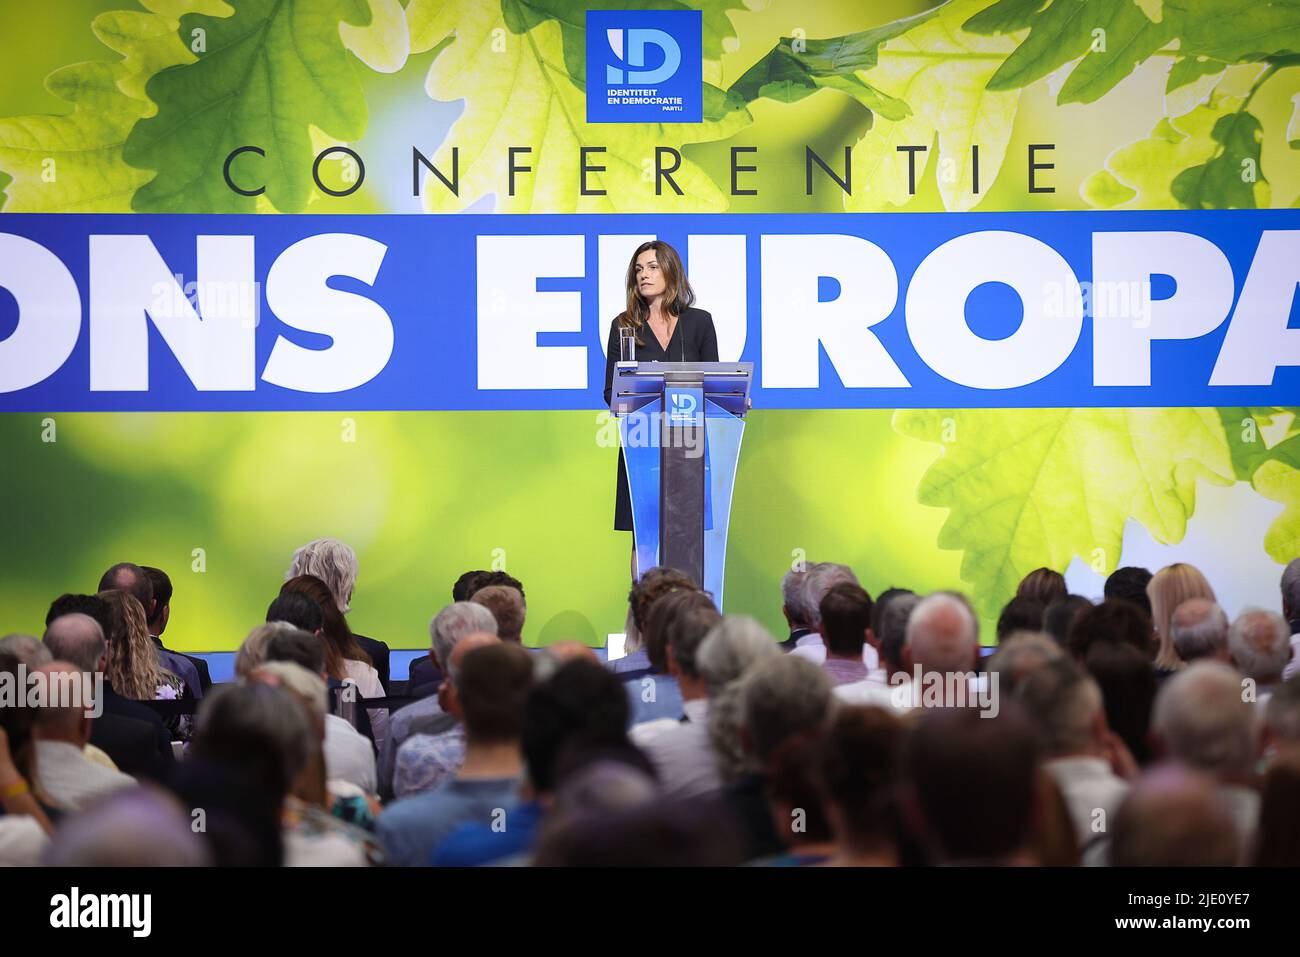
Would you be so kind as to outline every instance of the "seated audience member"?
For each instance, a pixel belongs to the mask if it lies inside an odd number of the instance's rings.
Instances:
[[[1300,670],[1300,557],[1290,561],[1283,571],[1280,582],[1282,614],[1287,621],[1291,634],[1292,657],[1284,673],[1284,678],[1288,679]]]
[[[38,639],[31,635],[14,633],[0,638],[0,652],[5,652],[12,655],[30,671],[50,662],[54,657],[46,646]]]
[[[921,601],[921,596],[908,590],[892,589],[885,592],[874,604],[872,614],[872,630],[867,639],[877,653],[880,667],[870,672],[864,680],[835,687],[835,694],[841,701],[856,705],[870,705],[893,710],[906,710],[910,707],[908,694],[895,692],[899,685],[909,682],[911,678],[904,661],[907,625],[912,612]]]
[[[608,665],[609,669],[618,674],[635,673],[638,678],[652,668],[645,645],[644,634],[650,607],[662,596],[678,590],[699,591],[693,579],[685,573],[672,568],[654,567],[645,572],[629,591],[628,600],[628,612],[625,625],[624,656],[610,661]]]
[[[662,636],[667,654],[668,672],[676,683],[683,702],[683,714],[676,718],[663,718],[635,725],[629,733],[633,743],[645,752],[655,767],[663,794],[667,799],[686,798],[717,792],[722,782],[709,738],[709,700],[707,684],[699,669],[698,652],[705,639],[722,618],[710,600],[702,593],[684,592],[661,599],[665,611],[677,602],[682,606],[666,616]]]
[[[296,663],[268,661],[256,669],[246,681],[280,689],[293,699],[306,719],[309,733],[307,759],[293,783],[282,812],[286,862],[290,866],[365,866],[382,862],[378,844],[366,830],[373,828],[379,809],[378,803],[350,784],[328,781],[323,755],[324,721],[326,714],[326,690],[324,680]]]
[[[390,804],[379,817],[376,829],[392,866],[427,866],[432,853],[455,828],[464,823],[491,823],[517,806],[523,766],[520,748],[521,725],[525,702],[533,684],[533,663],[531,654],[515,643],[500,642],[468,652],[462,663],[458,686],[466,736],[465,758],[455,778],[434,789]]]
[[[1069,630],[1078,616],[1084,611],[1092,606],[1092,602],[1082,596],[1070,594],[1047,605],[1044,611],[1042,630],[1052,637],[1061,647],[1065,646]]]
[[[337,539],[323,538],[308,543],[295,551],[285,576],[286,582],[300,576],[313,576],[327,584],[341,615],[345,616],[351,612],[350,605],[359,571],[359,565],[354,549]],[[381,686],[388,689],[390,677],[390,648],[385,642],[354,632],[353,638],[375,669]]]
[[[1180,659],[1187,663],[1202,659],[1216,660],[1229,663],[1228,641],[1229,623],[1226,615],[1217,603],[1203,598],[1192,598],[1182,603],[1172,614],[1170,624],[1171,639],[1176,653]]]
[[[1200,661],[1182,670],[1162,686],[1155,701],[1152,730],[1159,755],[1185,764],[1210,776],[1216,783],[1220,797],[1228,804],[1239,836],[1239,846],[1243,862],[1253,844],[1259,809],[1259,794],[1254,788],[1253,770],[1258,753],[1255,705],[1244,699],[1241,676],[1232,668],[1219,662]]]
[[[682,693],[676,677],[669,669],[668,637],[675,627],[680,616],[702,616],[714,623],[719,617],[711,598],[703,592],[693,589],[673,591],[660,597],[650,606],[643,634],[646,655],[650,663],[649,672],[637,676],[635,672],[621,672],[632,710],[634,725],[662,718],[678,721],[685,715]]]
[[[590,657],[583,656],[561,663],[553,673],[536,683],[527,698],[522,716],[521,745],[527,777],[518,805],[508,813],[509,826],[503,829],[488,823],[467,823],[453,830],[434,852],[431,863],[435,866],[477,866],[529,855],[547,818],[557,813],[618,810],[637,806],[658,795],[652,765],[628,740],[629,705],[619,679]],[[576,781],[583,769],[605,767],[616,763],[621,772],[588,775]],[[597,794],[590,794],[587,785],[604,788]],[[567,794],[558,793],[566,783],[570,785]]]
[[[454,777],[461,767],[465,753],[464,713],[460,693],[461,666],[466,655],[475,649],[499,643],[501,639],[497,636],[481,632],[471,634],[457,642],[448,657],[445,683],[439,695],[443,709],[456,723],[451,729],[434,734],[414,733],[399,747],[395,760],[393,787],[395,797],[401,798],[429,790]]]
[[[43,862],[46,866],[61,867],[203,867],[212,863],[209,847],[192,828],[192,819],[171,794],[151,788],[134,788],[115,792],[82,812],[63,821],[54,834]]]
[[[766,866],[815,866],[827,863],[832,857],[835,847],[834,838],[822,795],[817,787],[816,770],[816,755],[821,735],[819,731],[793,736],[778,746],[768,762],[767,793],[774,829],[785,847],[785,851],[754,863]]]
[[[1108,726],[1123,742],[1139,766],[1145,766],[1150,759],[1149,731],[1152,709],[1157,689],[1157,680],[1149,657],[1126,642],[1098,641],[1091,644],[1082,663],[1084,667],[1097,683],[1101,692]]]
[[[202,836],[215,867],[278,867],[284,864],[284,841],[282,835],[283,795],[266,793],[260,780],[253,779],[242,766],[223,761],[197,758],[191,750],[183,761],[178,762],[166,782],[168,789],[189,813],[191,821],[203,820]],[[220,685],[213,689],[214,694],[226,686]],[[205,697],[204,709],[210,707]]]
[[[1069,658],[1060,657],[1026,674],[1015,689],[1016,697],[1038,728],[1044,751],[1043,767],[1051,775],[1068,807],[1079,847],[1088,855],[1088,845],[1105,838],[1106,824],[1128,791],[1128,781],[1115,772],[1117,766],[1130,775],[1136,775],[1136,765],[1123,744],[1107,727],[1100,691],[1093,679]]]
[[[1274,612],[1257,609],[1245,609],[1233,623],[1228,636],[1229,656],[1231,663],[1242,675],[1254,683],[1253,697],[1261,709],[1265,707],[1269,698],[1281,683],[1283,673],[1291,657],[1290,632],[1285,618]]]
[[[782,603],[782,612],[788,626],[788,635],[780,643],[781,650],[786,653],[792,651],[798,644],[800,640],[815,633],[808,622],[812,616],[806,608],[804,591],[806,571],[806,566],[800,564],[786,572],[781,581]]]
[[[0,702],[0,866],[33,866],[39,863],[52,831],[51,816],[57,817],[59,811],[51,805],[43,804],[32,788],[36,780],[34,747],[32,729],[37,709],[11,706]],[[16,682],[20,661],[10,653],[0,650],[0,681]]]
[[[149,612],[154,608],[155,602],[152,580],[143,567],[128,562],[115,565],[105,572],[99,583],[101,598],[105,592],[114,591],[130,595],[138,601],[145,621],[144,626],[146,637],[154,646],[155,656],[160,667],[180,679],[192,698],[200,698],[203,690],[197,669],[186,657],[164,649],[161,643],[148,628]]]
[[[1172,640],[1172,619],[1176,609],[1189,599],[1200,598],[1213,602],[1217,599],[1205,576],[1195,567],[1185,563],[1174,563],[1160,570],[1152,578],[1146,589],[1151,603],[1152,624],[1157,644],[1155,664],[1159,677],[1165,677],[1184,667],[1185,663],[1178,655]]]
[[[757,662],[777,657],[779,647],[759,622],[747,616],[726,616],[712,628],[696,653],[696,667],[705,684],[709,701],[707,720],[709,741],[722,783],[729,783],[745,772],[747,760],[741,741],[741,692],[744,675]]]
[[[463,573],[452,587],[453,602],[467,602],[481,590],[490,587],[512,587],[519,594],[519,620],[518,633],[522,632],[523,623],[524,589],[519,580],[502,571],[475,570]],[[436,693],[445,680],[445,676],[430,655],[412,661],[408,675],[407,695],[414,698],[427,697]],[[499,622],[492,628],[478,629],[506,637]],[[495,622],[495,609],[488,608],[493,613]]]
[[[958,683],[951,677],[963,674],[974,675],[979,656],[978,622],[968,603],[957,595],[946,592],[937,592],[921,600],[911,614],[907,625],[904,658],[909,669],[918,672],[924,684],[910,689],[913,706],[928,704],[931,697],[939,697],[943,706],[965,704],[964,700],[948,701],[949,693],[958,693]],[[922,688],[936,689],[923,697]]]
[[[174,700],[190,697],[187,687],[181,678],[161,666],[155,647],[149,638],[143,609],[135,598],[126,592],[112,590],[99,593],[99,597],[107,603],[111,624],[110,630],[105,633],[107,658],[104,674],[116,692],[135,701]],[[178,715],[163,720],[173,740],[187,741],[192,733],[194,722],[190,715]]]
[[[453,585],[452,596],[453,603],[457,602],[468,601],[473,588],[482,577],[488,574],[486,570],[478,570],[464,571]]]
[[[1145,568],[1134,566],[1120,567],[1108,577],[1103,587],[1103,599],[1108,600],[1125,600],[1137,605],[1150,620],[1152,615],[1150,598],[1146,589],[1152,578],[1152,573]]]
[[[322,633],[324,622],[322,609],[315,599],[302,592],[281,591],[269,606],[265,617],[268,623],[281,622],[288,623],[296,629],[312,634],[323,641]]]
[[[526,614],[526,604],[521,591],[510,586],[500,585],[492,585],[478,589],[469,601],[484,606],[491,612],[498,625],[497,632],[501,640],[521,644]]]
[[[1240,862],[1239,838],[1231,810],[1211,781],[1199,773],[1175,764],[1167,764],[1149,771],[1136,781],[1111,821],[1107,863],[1119,867],[1232,867]]]
[[[1281,752],[1300,752],[1300,679],[1292,678],[1279,685],[1264,706],[1261,733],[1261,746],[1267,759]]]
[[[818,609],[824,648],[823,668],[835,687],[857,683],[868,679],[869,671],[863,660],[864,649],[872,640],[871,625],[873,605],[870,595],[861,586],[848,582],[842,582],[827,590]]]
[[[66,614],[78,613],[87,615],[99,623],[105,635],[111,630],[112,617],[106,602],[96,595],[66,593],[53,600],[44,621],[47,626],[56,618]]]
[[[170,738],[161,721],[147,708],[142,708],[154,721],[131,716],[117,709],[111,709],[104,699],[99,715],[91,721],[90,743],[104,752],[121,771],[134,777],[161,778],[172,765]],[[43,640],[48,656],[71,663],[90,681],[95,674],[103,674],[107,660],[107,648],[103,633],[98,623],[87,615],[75,613],[55,618],[46,629]],[[102,700],[110,693],[103,687],[100,693]]]
[[[378,751],[377,770],[381,797],[392,798],[393,777],[397,750],[410,736],[417,733],[438,734],[456,726],[456,719],[444,711],[437,696],[429,696],[399,709],[392,715],[388,739]],[[478,632],[495,635],[497,628],[496,621],[485,607],[466,601],[446,605],[431,621],[429,627],[431,642],[429,658],[443,678],[440,688],[446,685],[445,664],[455,644],[468,635]]]
[[[1045,606],[1035,599],[1017,596],[1012,598],[1003,608],[996,623],[996,637],[999,645],[1013,634],[1019,632],[1039,633],[1044,629]]]
[[[336,782],[346,782],[366,793],[376,793],[377,787],[375,750],[369,739],[337,714],[325,713],[324,719],[323,753],[327,782],[337,790]],[[292,662],[325,681],[327,677],[324,666],[324,647],[317,636],[295,628],[276,628],[270,633],[263,650],[265,662]],[[251,673],[256,665],[240,676]]]
[[[905,761],[905,806],[932,864],[997,865],[1036,863],[1032,849],[1034,820],[1042,813],[1043,790],[1038,779],[1038,763],[1041,751],[1035,728],[1011,700],[1004,700],[996,717],[988,718],[975,708],[926,709],[910,736]]]
[[[1015,597],[1035,602],[1044,608],[1052,602],[1067,597],[1068,590],[1064,576],[1059,572],[1043,566],[1028,573],[1019,583]],[[1040,630],[1041,624],[1032,629]]]
[[[77,811],[99,796],[134,785],[134,778],[89,757],[85,749],[89,742],[92,720],[87,713],[91,703],[59,701],[58,706],[46,705],[37,709],[32,730],[36,781],[32,783],[40,798],[62,811]],[[83,686],[83,673],[72,663],[56,660],[37,669],[48,681],[55,680],[65,685],[75,684],[80,692]]]
[[[198,682],[198,687],[194,697],[199,698],[212,685],[207,661],[202,657],[168,650],[162,645],[161,637],[170,621],[173,586],[169,576],[161,569],[151,566],[140,566],[142,570],[149,579],[153,596],[152,605],[146,609],[147,630],[160,654],[160,659],[165,667],[170,667],[168,655],[184,659],[193,666]],[[186,679],[186,674],[176,672]]]
[[[1043,633],[1033,632],[1019,632],[1000,644],[996,652],[989,657],[986,668],[987,672],[998,676],[998,689],[1007,694],[1015,693],[1021,682],[1031,673],[1045,664],[1061,659],[1065,654],[1054,641]]]
[[[820,666],[825,661],[826,647],[821,631],[820,603],[830,589],[840,583],[860,584],[851,568],[842,564],[826,562],[807,564],[803,580],[803,598],[812,631],[799,639],[790,653],[804,657]],[[874,667],[874,648],[869,653],[870,663]]]
[[[280,590],[305,594],[320,606],[322,617],[321,635],[325,648],[327,674],[334,680],[351,682],[362,699],[384,697],[386,693],[368,653],[364,651],[351,631],[331,589],[323,580],[311,575],[298,575],[287,580]],[[381,750],[388,732],[389,715],[387,708],[365,708],[376,746]],[[344,706],[343,717],[352,719],[355,727],[358,723],[352,716],[358,709],[358,702],[348,700],[349,696],[343,695]]]
[[[898,835],[899,829],[897,799],[905,738],[902,724],[895,715],[878,707],[843,706],[837,709],[813,753],[815,779],[833,837],[833,850],[827,863],[833,866],[895,866],[899,861]]]
[[[1300,814],[1296,813],[1300,805],[1300,754],[1292,751],[1272,762],[1264,777],[1257,839],[1252,863],[1257,866],[1292,867],[1300,866]]]
[[[1136,603],[1123,599],[1107,599],[1093,607],[1083,610],[1074,621],[1067,635],[1066,647],[1080,661],[1085,660],[1093,644],[1104,641],[1130,644],[1150,662],[1156,652],[1150,619]]]
[[[539,842],[534,864],[541,867],[723,867],[739,865],[744,859],[741,840],[727,818],[719,819],[715,810],[706,804],[685,802],[657,801],[626,810],[585,815],[566,822],[565,826],[547,830]]]
[[[743,838],[745,860],[750,860],[772,856],[783,851],[784,845],[774,826],[768,803],[768,778],[771,760],[780,745],[795,735],[818,732],[829,717],[834,703],[830,682],[822,669],[807,659],[792,654],[757,662],[745,675],[741,692],[741,740],[747,756],[746,771],[725,787],[724,798]]]

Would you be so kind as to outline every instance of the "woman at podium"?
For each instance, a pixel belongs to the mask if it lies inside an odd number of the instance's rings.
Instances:
[[[626,272],[626,309],[611,322],[607,346],[604,395],[606,403],[610,402],[615,363],[621,360],[676,362],[718,362],[717,338],[711,314],[693,306],[695,297],[676,250],[666,242],[654,240],[641,244],[633,255]],[[614,529],[633,531],[633,518],[624,456],[619,451]]]

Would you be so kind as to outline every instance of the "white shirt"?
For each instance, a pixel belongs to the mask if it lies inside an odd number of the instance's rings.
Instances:
[[[834,695],[846,704],[857,706],[871,706],[893,711],[900,714],[911,710],[914,704],[910,680],[901,686],[891,684],[886,680],[884,669],[875,669],[864,680],[837,686],[832,689]]]
[[[1238,835],[1240,851],[1243,861],[1253,848],[1260,813],[1261,801],[1259,793],[1250,788],[1239,786],[1220,786],[1216,792],[1227,805]]]
[[[323,750],[327,778],[347,781],[370,793],[375,793],[377,788],[376,765],[375,753],[369,740],[344,719],[336,715],[326,714]]]
[[[684,701],[683,708],[688,721],[666,718],[656,719],[633,726],[630,732],[631,740],[646,753],[658,771],[662,795],[666,798],[689,798],[721,790],[722,781],[708,733],[708,699]]]
[[[21,866],[38,866],[50,839],[34,818],[19,814],[7,814],[0,817],[0,867]]]
[[[1078,844],[1081,849],[1111,829],[1114,815],[1130,786],[1127,781],[1115,774],[1106,760],[1099,757],[1080,755],[1050,759],[1043,766],[1053,778],[1064,799],[1075,827]]]
[[[54,805],[65,810],[76,811],[101,795],[136,785],[135,779],[117,770],[111,769],[87,757],[82,749],[68,742],[39,739],[36,743],[36,776],[40,792]]]
[[[826,650],[822,637],[816,633],[801,637],[789,654],[806,658],[819,666],[824,663],[826,656]],[[869,670],[876,670],[879,666],[879,658],[877,650],[869,644],[864,644],[862,657],[864,663]]]
[[[346,659],[343,664],[346,677],[354,682],[360,695],[369,698],[385,697],[386,693],[379,679],[377,669],[358,660]],[[381,750],[388,733],[389,713],[387,709],[367,709],[376,747]]]

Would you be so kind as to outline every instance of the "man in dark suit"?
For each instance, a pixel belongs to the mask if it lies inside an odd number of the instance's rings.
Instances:
[[[196,698],[206,694],[212,684],[207,661],[201,657],[173,651],[164,648],[161,637],[170,620],[170,604],[173,594],[173,587],[169,576],[159,568],[148,566],[140,566],[152,585],[153,599],[151,608],[147,608],[148,628],[150,636],[158,649],[169,655],[187,660],[194,668],[200,686]]]
[[[174,761],[170,735],[158,715],[145,705],[122,697],[113,691],[107,679],[103,677],[103,686],[99,693],[101,713],[92,721],[90,743],[104,751],[123,772],[133,776],[161,780]],[[67,661],[88,674],[102,676],[107,655],[104,633],[98,622],[87,614],[75,612],[54,617],[47,626],[43,641],[55,659]]]

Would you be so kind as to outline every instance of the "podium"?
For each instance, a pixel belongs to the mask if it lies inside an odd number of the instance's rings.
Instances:
[[[727,535],[732,497],[752,377],[753,363],[617,362],[612,383],[610,408],[617,417],[632,505],[637,576],[655,565],[677,568],[693,576],[722,609]]]

